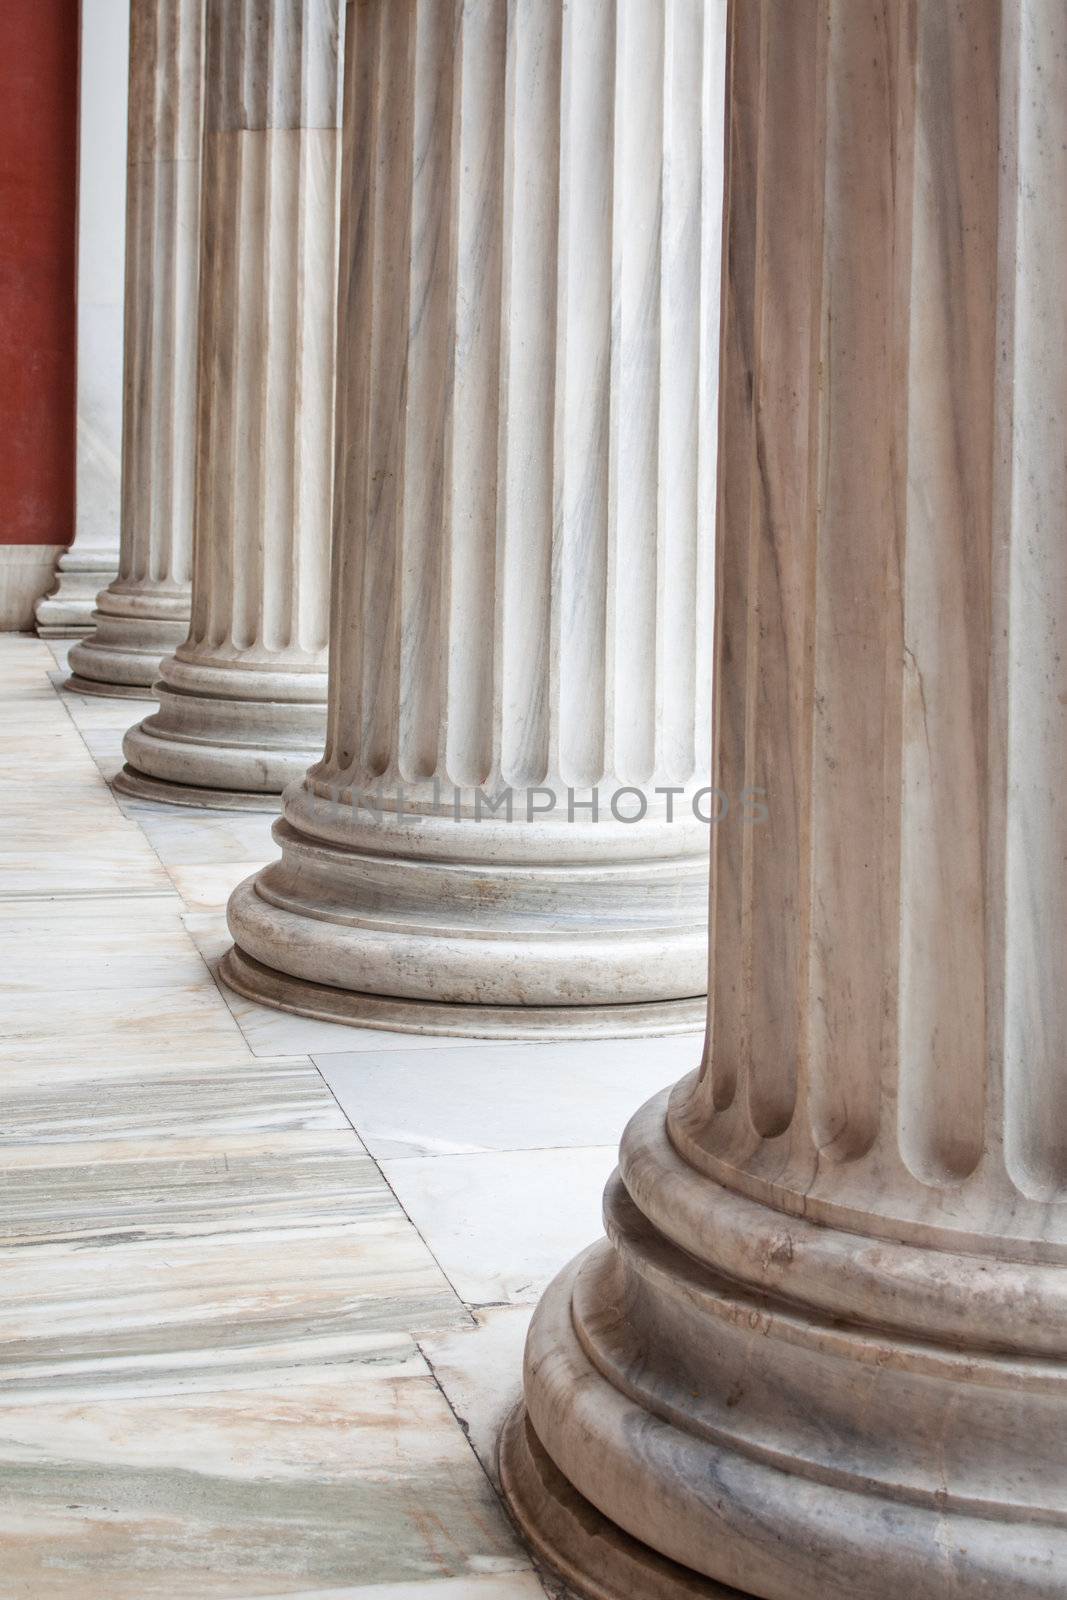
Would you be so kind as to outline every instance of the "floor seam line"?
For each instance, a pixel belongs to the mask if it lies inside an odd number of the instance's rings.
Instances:
[[[407,1209],[382,1167],[380,1162],[370,1149],[330,1084],[316,1064],[313,1057],[309,1055],[309,1060],[355,1136],[375,1166],[397,1205],[448,1285],[459,1304],[466,1313],[472,1326],[477,1326],[477,1319],[470,1307],[460,1294],[456,1285]]]

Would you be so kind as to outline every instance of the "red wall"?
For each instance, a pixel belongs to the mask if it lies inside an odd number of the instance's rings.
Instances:
[[[67,544],[73,539],[75,419],[75,276],[78,0],[0,0],[0,544]]]

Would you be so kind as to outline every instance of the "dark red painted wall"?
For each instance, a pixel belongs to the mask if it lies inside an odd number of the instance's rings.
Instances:
[[[65,544],[73,539],[75,418],[75,282],[78,0],[0,0],[0,543]]]

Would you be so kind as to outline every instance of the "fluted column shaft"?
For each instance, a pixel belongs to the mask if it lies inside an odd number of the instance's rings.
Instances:
[[[698,1],[485,4],[483,0],[378,0],[350,7],[343,203],[338,466],[328,735],[325,756],[287,798],[278,834],[284,858],[235,896],[230,917],[240,950],[226,968],[231,981],[285,1003],[392,1025],[451,1030],[689,1026],[703,1010],[707,800],[692,802],[708,779],[711,580],[721,187],[717,8]]]
[[[144,696],[156,678],[161,660],[185,640],[189,620],[196,449],[196,368],[205,0],[146,0],[133,6],[130,27],[130,113],[127,194],[125,321],[125,385],[121,541],[118,577],[97,597],[93,634],[71,651],[72,688],[109,695]]]
[[[951,0],[743,0],[730,16],[714,779],[765,791],[766,822],[738,817],[713,832],[708,1034],[702,1067],[632,1119],[606,1199],[608,1235],[549,1289],[532,1326],[525,1367],[528,1421],[514,1420],[505,1439],[505,1483],[522,1522],[581,1592],[635,1599],[741,1591],[768,1600],[1061,1596],[1067,1591],[1067,889],[1067,306],[1061,282],[1067,223],[1067,13],[1053,0],[957,5]]]
[[[37,633],[46,637],[78,638],[89,632],[95,595],[114,575],[118,565],[121,440],[123,429],[123,329],[124,181],[127,139],[127,107],[121,86],[126,78],[130,0],[83,0],[66,24],[79,34],[78,138],[75,518],[70,547],[58,558],[55,587],[36,604]]]
[[[182,803],[276,805],[281,788],[321,752],[325,728],[328,579],[333,453],[340,80],[338,0],[208,0],[201,231],[196,491],[191,621],[188,636],[160,669],[160,711],[128,734],[122,788]]]

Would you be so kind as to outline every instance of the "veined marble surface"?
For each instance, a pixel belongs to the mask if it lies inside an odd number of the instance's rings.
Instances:
[[[105,749],[139,707],[61,692],[67,647],[3,635],[0,642],[0,1052],[3,1076],[0,1170],[0,1600],[532,1600],[546,1591],[501,1509],[492,1480],[498,1425],[519,1391],[521,1345],[533,1297],[546,1276],[598,1231],[598,1192],[628,1103],[683,1071],[688,1041],[509,1047],[381,1033],[272,1012],[219,991],[212,968],[226,942],[223,910],[230,888],[270,854],[269,819],[123,802],[107,791]],[[553,1105],[530,1117],[530,1085]]]

